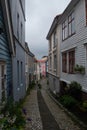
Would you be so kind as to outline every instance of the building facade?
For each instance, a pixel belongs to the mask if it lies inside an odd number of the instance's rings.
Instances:
[[[29,50],[28,43],[25,43],[25,51],[26,49],[25,54],[25,74],[26,86],[26,91],[28,89],[29,83]]]
[[[12,61],[13,67],[12,66],[13,70],[13,97],[15,101],[18,101],[25,96],[26,89],[25,80],[25,0],[10,0],[10,7],[11,13],[12,23],[13,29],[14,41],[15,45],[14,43],[15,49],[15,56],[14,56]]]
[[[55,33],[56,28],[59,33],[57,36],[58,40],[57,52],[57,56],[60,58],[57,57],[57,67],[59,71],[57,71],[59,76],[59,79],[60,89],[71,83],[73,81],[75,81],[81,84],[82,87],[83,97],[87,98],[87,1],[85,0],[72,0],[64,11],[59,18],[58,22],[57,20],[57,25],[53,31],[52,28],[54,28],[55,21],[54,20],[54,24],[52,24],[51,28],[47,36],[48,41],[49,39],[49,50],[54,47],[52,47],[52,41],[56,41],[51,39],[53,39],[52,37]],[[50,74],[54,75],[56,73],[53,70],[54,67],[55,69],[55,64],[53,68],[53,66],[55,58],[55,56],[51,56],[54,54],[54,50],[51,49],[51,51],[49,51],[49,71]],[[50,82],[51,82],[55,79],[51,76],[52,78],[53,79],[49,78]],[[53,86],[55,86],[55,82],[54,81]],[[78,69],[78,73],[77,71]],[[51,32],[53,33],[50,33]],[[58,89],[58,86],[57,87]]]
[[[75,81],[81,84],[84,97],[85,95],[86,97],[87,89],[87,1],[85,0],[72,0],[62,15],[61,20],[61,39],[61,76],[60,80],[61,82],[61,86],[63,86],[67,84],[71,83],[71,81]],[[78,70],[81,70],[85,72],[78,71],[80,72],[78,74],[75,70],[76,66]]]
[[[60,89],[59,81],[60,75],[60,67],[59,69],[60,65],[59,63],[60,57],[60,38],[59,40],[60,33],[60,29],[58,25],[58,20],[59,22],[60,15],[59,15],[55,17],[49,31],[47,35],[47,37],[46,37],[49,42],[48,41],[49,46],[48,59],[48,73],[49,83],[50,89],[53,93],[57,94],[55,93],[59,93]]]
[[[10,14],[9,5],[8,1],[2,0],[0,0],[0,102],[3,101],[8,98],[13,96],[12,80],[12,58],[14,55],[14,45],[12,31],[11,19]]]
[[[34,54],[30,51],[29,52],[29,84],[31,84],[34,79],[34,66],[35,58]]]

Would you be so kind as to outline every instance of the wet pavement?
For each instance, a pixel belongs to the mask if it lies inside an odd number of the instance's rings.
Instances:
[[[25,104],[24,103],[24,108],[25,108],[27,112],[26,117],[27,123],[26,121],[26,126],[25,130],[81,130],[77,124],[71,120],[71,119],[64,111],[64,110],[59,107],[50,97],[47,92],[47,88],[46,79],[44,79],[40,82],[42,86],[42,88],[40,91],[37,87],[37,89],[33,89],[30,94],[27,98]]]

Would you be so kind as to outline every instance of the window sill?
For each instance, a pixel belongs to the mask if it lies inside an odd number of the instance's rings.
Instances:
[[[76,32],[72,34],[71,35],[64,39],[62,39],[62,43],[63,42],[71,37],[76,34]]]

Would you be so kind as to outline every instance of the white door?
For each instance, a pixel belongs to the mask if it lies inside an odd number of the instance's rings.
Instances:
[[[4,101],[6,97],[6,67],[5,63],[0,63],[0,101]]]

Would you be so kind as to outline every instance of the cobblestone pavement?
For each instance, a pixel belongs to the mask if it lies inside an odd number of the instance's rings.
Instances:
[[[45,79],[41,81],[42,87],[41,91],[42,97],[45,102],[45,103],[47,106],[47,107],[50,111],[53,117],[56,121],[61,130],[83,130],[81,129],[80,129],[78,125],[74,123],[71,119],[64,111],[64,110],[59,107],[49,96],[46,91],[47,87],[46,81]],[[37,98],[37,92],[38,90],[36,89],[34,90],[32,90],[29,96],[28,96],[24,105],[24,108],[27,110],[26,119],[28,119],[27,121],[25,130],[49,130],[47,129],[43,129],[44,127],[42,125],[42,121],[43,121],[42,117],[41,117],[43,113],[41,114],[40,115],[41,111],[40,109],[40,112],[39,113],[40,104],[39,100]],[[57,130],[53,128],[52,130]],[[45,120],[44,118],[44,122],[45,124]],[[57,129],[59,130],[59,128]],[[39,105],[38,104],[39,102]],[[51,122],[50,123],[51,125]]]
[[[52,114],[57,122],[60,128],[60,129],[65,130],[83,130],[79,128],[71,119],[57,104],[50,98],[46,92],[47,87],[46,82],[46,80],[42,80],[41,82],[42,86],[43,87],[41,91],[42,93],[43,99],[44,97],[45,102],[47,105]]]
[[[29,96],[28,96],[24,105],[24,109],[25,108],[27,113],[26,116],[27,121],[25,130],[42,130],[42,124],[40,115],[39,110],[37,98],[37,91],[36,90],[32,90]]]

